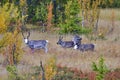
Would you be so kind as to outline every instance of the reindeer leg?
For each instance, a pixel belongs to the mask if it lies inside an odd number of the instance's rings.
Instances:
[[[46,54],[48,51],[47,47],[44,48]]]
[[[32,53],[34,53],[34,49],[30,49],[32,50]]]
[[[81,47],[80,50],[80,51],[84,52],[85,50],[85,49]]]
[[[34,53],[34,49],[32,48],[30,48],[29,53],[32,54]]]

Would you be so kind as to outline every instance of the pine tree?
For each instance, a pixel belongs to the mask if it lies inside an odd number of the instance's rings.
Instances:
[[[87,31],[84,27],[83,29],[80,23],[81,23],[81,18],[79,14],[80,14],[80,8],[79,4],[77,0],[71,0],[67,1],[67,4],[65,6],[65,22],[62,21],[62,17],[60,23],[59,24],[61,29],[60,32],[61,33],[86,33],[90,31],[88,29]]]

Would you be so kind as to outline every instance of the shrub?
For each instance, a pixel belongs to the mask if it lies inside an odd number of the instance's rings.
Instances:
[[[77,72],[74,71],[73,71],[66,67],[61,67],[63,68],[58,68],[57,70],[57,74],[54,76],[53,80],[88,80],[88,78],[82,78],[81,79],[80,74],[79,75],[75,73]],[[78,72],[80,71],[76,71]]]
[[[45,66],[45,76],[46,80],[51,80],[56,74],[56,68],[57,70],[56,65],[56,61],[55,57],[53,57],[48,60],[46,65]]]
[[[21,55],[22,51],[21,46],[22,41],[21,37],[19,33],[20,30],[19,29],[20,27],[15,25],[14,27],[13,25],[11,26],[9,25],[13,22],[12,21],[16,22],[14,23],[17,24],[19,16],[18,6],[17,8],[13,3],[8,3],[8,2],[2,6],[0,6],[0,17],[2,20],[0,22],[0,35],[1,33],[3,37],[2,38],[1,40],[0,38],[0,49],[5,56],[7,61],[8,61],[8,64],[13,64],[11,65],[16,64],[19,62]],[[10,28],[10,27],[14,28],[13,30],[9,30]]]
[[[23,80],[22,77],[21,78],[18,74],[17,67],[13,65],[12,67],[12,65],[8,65],[6,68],[8,72],[8,79],[11,80]]]
[[[94,72],[95,71],[97,73],[96,80],[103,80],[105,76],[105,74],[109,71],[104,62],[104,60],[102,56],[99,60],[98,64],[97,65],[94,61],[92,64],[92,68]]]

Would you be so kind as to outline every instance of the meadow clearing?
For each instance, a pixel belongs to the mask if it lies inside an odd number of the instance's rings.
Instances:
[[[46,65],[46,61],[51,57],[55,56],[56,58],[56,65],[63,66],[63,67],[65,66],[69,68],[77,68],[77,69],[82,71],[83,72],[90,72],[92,71],[91,66],[93,61],[96,62],[98,62],[98,60],[102,55],[105,60],[105,63],[110,70],[120,69],[120,10],[114,9],[106,9],[101,11],[99,23],[99,27],[100,33],[102,30],[104,38],[102,39],[94,39],[94,35],[93,38],[90,36],[80,35],[78,35],[82,37],[82,43],[91,43],[95,44],[95,51],[93,52],[89,51],[85,52],[82,52],[78,50],[74,50],[73,48],[65,49],[61,47],[62,46],[56,44],[59,38],[59,34],[48,32],[43,33],[39,31],[31,30],[31,32],[30,39],[34,39],[36,40],[41,39],[45,39],[49,41],[48,46],[48,53],[44,53],[44,50],[37,50],[32,54],[30,54],[30,50],[25,44],[23,40],[23,43],[22,48],[24,51],[23,57],[18,65],[18,70],[21,72],[30,72],[30,67],[33,66],[39,66],[40,61],[42,61],[44,65],[45,63]],[[1,54],[0,59],[0,75],[1,79],[0,80],[2,80],[2,79],[6,74],[7,73],[4,66],[3,67],[4,62],[4,58]],[[68,34],[67,35],[63,35],[63,40],[72,40],[73,36],[74,35]],[[111,15],[113,15],[114,13],[114,18],[111,19]],[[109,31],[112,27],[112,31],[110,33]],[[111,24],[113,23],[114,25]]]

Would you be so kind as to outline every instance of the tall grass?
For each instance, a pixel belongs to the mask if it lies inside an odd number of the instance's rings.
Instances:
[[[91,71],[91,67],[90,66],[92,63],[92,61],[96,61],[98,57],[99,58],[102,54],[104,56],[106,60],[107,66],[111,69],[119,68],[120,64],[118,64],[120,59],[119,56],[120,58],[119,51],[120,53],[119,47],[120,43],[119,42],[120,40],[116,41],[114,41],[114,39],[110,38],[114,36],[115,35],[111,36],[107,36],[107,40],[102,40],[90,41],[88,37],[82,36],[83,40],[82,38],[82,43],[92,43],[96,44],[95,47],[95,51],[93,52],[80,52],[78,49],[78,51],[71,48],[72,49],[65,49],[60,46],[56,44],[58,40],[59,36],[60,35],[53,34],[34,32],[34,30],[31,34],[30,40],[31,39],[45,39],[49,40],[48,49],[48,54],[45,54],[43,50],[36,50],[35,53],[30,55],[29,53],[29,49],[27,47],[26,50],[26,56],[25,54],[22,61],[24,61],[26,63],[37,65],[38,65],[39,61],[42,60],[44,64],[45,63],[47,59],[51,56],[55,55],[57,59],[57,64],[61,64],[63,66],[71,67],[75,67],[82,70],[82,71],[86,71],[87,72]],[[63,35],[63,39],[66,40],[71,40],[73,36],[71,35]],[[37,36],[34,36],[35,35]]]
[[[117,9],[101,9],[100,15],[100,19],[109,20],[110,20],[113,12],[114,12],[115,18],[115,20],[120,20],[120,9],[119,8]]]

